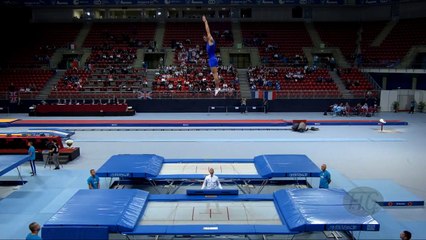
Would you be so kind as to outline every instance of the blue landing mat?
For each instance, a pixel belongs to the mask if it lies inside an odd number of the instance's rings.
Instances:
[[[364,186],[372,188],[380,192],[383,197],[383,201],[377,202],[381,206],[387,207],[412,206],[424,206],[424,200],[410,192],[406,189],[391,180],[354,180],[353,183],[360,187]]]

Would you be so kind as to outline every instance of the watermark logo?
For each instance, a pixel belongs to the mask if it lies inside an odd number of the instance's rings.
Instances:
[[[371,215],[379,211],[381,208],[377,202],[383,202],[383,197],[380,192],[372,188],[368,187],[356,187],[348,192],[348,193],[344,198],[344,205],[346,209],[350,212],[355,215],[360,215],[362,216]]]

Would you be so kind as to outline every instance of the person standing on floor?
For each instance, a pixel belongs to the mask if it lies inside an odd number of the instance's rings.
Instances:
[[[240,104],[240,111],[242,114],[247,112],[247,102],[246,98],[242,98]]]
[[[325,169],[327,169],[327,165],[326,164],[322,164],[321,167],[320,179],[319,188],[321,188],[328,189],[331,182],[331,177],[330,173]]]
[[[415,106],[416,103],[415,100],[412,100],[410,104],[410,107],[409,114],[412,113],[410,114],[414,114]]]
[[[31,171],[31,176],[37,175],[36,170],[35,160],[36,158],[36,151],[34,147],[32,142],[28,142],[28,154],[30,158],[30,164],[32,172]]]
[[[91,189],[100,189],[100,183],[99,178],[96,174],[96,171],[93,169],[90,170],[90,175],[91,175],[87,180],[88,188]]]
[[[59,158],[58,160],[59,154],[59,148],[57,143],[55,142],[57,141],[52,141],[52,143],[50,147],[51,147],[50,149],[50,153],[53,161],[55,165],[54,171],[55,170],[56,170],[60,169]]]

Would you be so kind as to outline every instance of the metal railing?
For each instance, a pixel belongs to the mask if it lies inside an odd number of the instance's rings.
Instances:
[[[281,90],[279,91],[275,91],[275,95],[274,98],[277,99],[325,99],[342,98],[342,94],[337,90]]]

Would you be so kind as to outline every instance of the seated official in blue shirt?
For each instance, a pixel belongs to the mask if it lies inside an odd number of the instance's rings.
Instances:
[[[323,188],[328,189],[331,182],[331,177],[330,173],[325,169],[327,168],[326,164],[322,164],[321,169],[322,170],[320,174],[320,179],[319,188]]]
[[[87,179],[87,182],[89,189],[99,189],[100,187],[100,183],[99,178],[96,174],[95,170],[93,169],[91,169],[90,172],[91,176]]]

